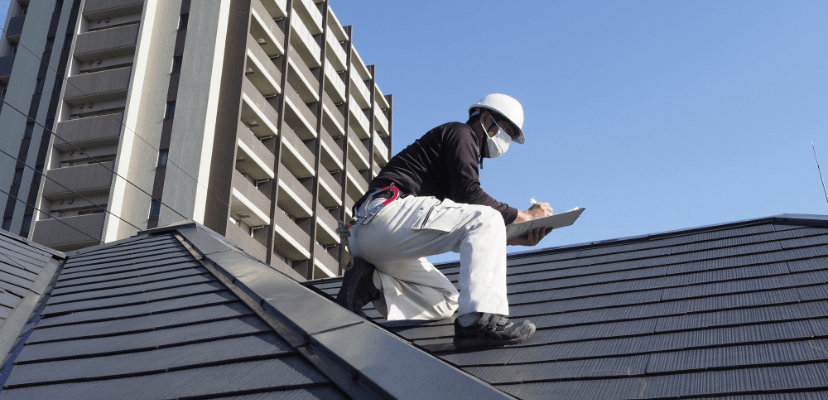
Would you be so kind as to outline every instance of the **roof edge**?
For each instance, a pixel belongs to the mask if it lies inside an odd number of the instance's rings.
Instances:
[[[0,234],[8,238],[22,243],[26,245],[51,254],[53,258],[63,260],[67,258],[66,253],[53,249],[32,241],[27,238],[17,235],[7,231],[0,230]]]

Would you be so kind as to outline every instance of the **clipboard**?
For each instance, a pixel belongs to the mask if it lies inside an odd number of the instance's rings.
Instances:
[[[510,239],[523,236],[530,230],[538,228],[551,228],[556,229],[572,225],[586,208],[576,208],[562,213],[513,224],[506,226],[507,232],[507,239]]]

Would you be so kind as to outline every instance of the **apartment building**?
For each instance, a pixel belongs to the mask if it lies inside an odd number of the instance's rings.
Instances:
[[[129,237],[142,230],[190,218],[229,238],[247,252],[272,265],[289,266],[309,279],[337,276],[342,249],[336,230],[338,220],[350,217],[352,204],[366,191],[369,182],[390,159],[392,140],[392,96],[383,94],[375,80],[376,67],[365,64],[353,44],[353,27],[342,26],[325,0],[32,0],[12,4],[0,49],[0,91],[6,103],[0,111],[0,148],[21,161],[0,154],[0,190],[4,229],[59,250],[70,250]]]

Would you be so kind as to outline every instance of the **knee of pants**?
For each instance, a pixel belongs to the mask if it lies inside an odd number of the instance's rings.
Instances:
[[[481,209],[479,211],[479,215],[478,220],[481,225],[486,228],[502,228],[505,224],[504,220],[501,213],[490,207],[486,206],[481,206]]]

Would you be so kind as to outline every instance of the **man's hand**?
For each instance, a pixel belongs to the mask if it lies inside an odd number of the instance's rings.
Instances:
[[[553,214],[553,210],[548,203],[535,203],[530,209],[523,211],[518,210],[518,217],[512,222],[515,223],[522,222],[534,219],[545,217]],[[538,228],[527,232],[527,235],[520,237],[507,240],[507,245],[512,245],[535,246],[548,234],[552,231],[552,228]]]
[[[527,235],[507,240],[507,245],[512,245],[533,246],[537,245],[542,239],[544,237],[552,231],[552,228],[537,228],[527,232]]]

